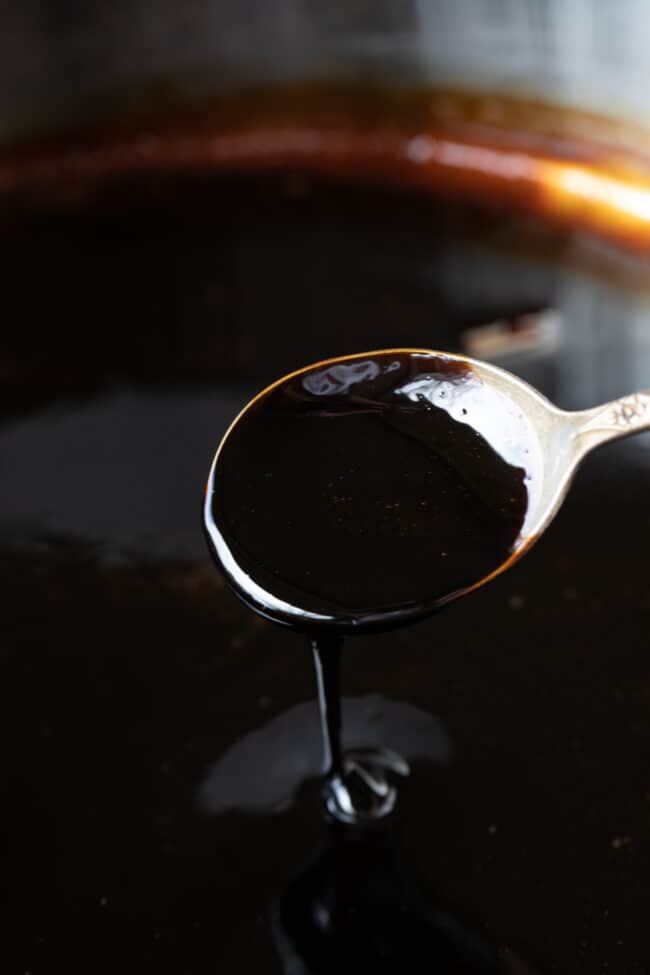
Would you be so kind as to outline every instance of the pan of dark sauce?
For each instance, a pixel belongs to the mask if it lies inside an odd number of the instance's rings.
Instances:
[[[476,380],[378,372],[412,348],[444,349],[510,369],[565,410],[582,410],[649,384],[650,187],[646,169],[612,165],[611,145],[647,154],[638,131],[514,96],[394,87],[388,74],[381,89],[362,85],[264,88],[189,106],[151,105],[151,113],[6,146],[0,154],[4,326],[1,330],[0,561],[3,589],[1,661],[3,880],[7,896],[0,969],[42,975],[336,971],[414,971],[495,970],[526,971],[502,943],[541,973],[599,975],[650,971],[646,924],[650,852],[647,438],[614,445],[587,462],[547,537],[512,571],[440,612],[426,613],[517,557],[517,506],[492,519],[488,551],[471,550],[477,575],[442,565],[459,555],[430,507],[421,549],[414,529],[437,485],[424,445],[385,422],[392,484],[377,480],[380,459],[355,437],[356,453],[375,472],[359,497],[350,468],[333,464],[320,514],[331,531],[297,533],[259,520],[242,545],[234,525],[225,535],[232,559],[262,589],[235,599],[208,554],[196,510],[210,460],[228,425],[255,393],[292,370],[329,359],[319,390],[309,422],[343,430],[341,390],[354,363],[330,358],[367,349],[401,347],[355,386],[373,417],[392,405],[424,410],[417,383],[431,386],[454,434],[475,431],[502,460],[501,472],[528,495],[522,535],[535,505],[537,460],[511,452],[486,421],[519,422],[503,403],[475,411],[472,398],[486,394]],[[294,456],[293,520],[324,461],[303,443]],[[468,524],[492,493],[487,476],[467,484],[447,456],[448,485],[465,484]],[[324,762],[309,644],[316,639],[326,738]],[[331,620],[306,627],[288,611],[302,608]],[[263,497],[239,482],[248,517]],[[370,518],[382,528],[370,559]],[[322,817],[322,765],[329,775]],[[358,573],[342,592],[349,563]],[[405,476],[422,477],[420,494]]]
[[[217,452],[205,494],[205,527],[212,552],[236,595],[258,615],[305,633],[313,649],[323,738],[324,798],[332,830],[331,847],[287,893],[275,924],[302,958],[301,971],[332,971],[344,964],[389,972],[396,963],[447,964],[445,971],[489,972],[524,971],[447,917],[438,916],[394,871],[385,834],[377,825],[396,808],[395,777],[409,773],[407,762],[387,747],[345,751],[342,747],[340,665],[344,637],[403,626],[429,615],[503,570],[514,557],[541,457],[532,427],[517,405],[482,381],[465,358],[418,350],[396,349],[338,358],[311,366],[281,379],[255,397],[231,426]],[[375,883],[392,891],[387,897],[368,893]]]

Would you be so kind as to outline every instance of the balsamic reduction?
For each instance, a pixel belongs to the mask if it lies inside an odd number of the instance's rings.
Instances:
[[[426,352],[398,350],[349,357],[315,365],[279,381],[253,400],[227,434],[216,457],[206,496],[206,524],[212,547],[232,587],[249,606],[270,619],[306,629],[347,631],[398,625],[430,613],[501,566],[513,552],[528,505],[526,451],[512,434],[513,405],[505,396],[482,382],[465,360]]]
[[[647,352],[641,328],[646,296],[628,284],[648,272],[606,250],[557,237],[542,218],[527,229],[504,207],[491,213],[371,189],[375,162],[358,176],[369,185],[326,186],[291,172],[202,181],[184,168],[164,178],[140,161],[141,179],[117,187],[99,214],[99,193],[53,191],[57,204],[78,200],[78,215],[44,217],[3,237],[5,328],[2,332],[2,583],[3,836],[10,837],[2,864],[8,899],[0,968],[4,971],[112,975],[116,972],[284,971],[262,917],[281,889],[284,927],[295,933],[331,876],[327,869],[288,881],[316,844],[309,787],[296,793],[281,815],[240,801],[225,815],[202,817],[189,798],[216,756],[252,737],[249,748],[218,785],[222,804],[245,774],[263,801],[264,783],[288,768],[296,783],[314,772],[300,763],[310,746],[301,727],[274,725],[288,710],[308,709],[307,658],[296,661],[294,640],[275,626],[259,631],[226,595],[197,544],[193,494],[214,437],[237,403],[287,370],[340,352],[399,344],[462,349],[464,328],[547,304],[558,311],[572,341],[529,352],[517,365],[528,380],[568,408],[605,400],[634,385]],[[554,526],[556,544],[539,546],[493,598],[471,600],[410,635],[408,667],[397,663],[396,639],[360,642],[345,656],[355,690],[380,693],[383,718],[361,725],[343,708],[348,743],[389,744],[417,762],[410,782],[400,790],[404,855],[432,880],[432,897],[475,930],[507,933],[524,951],[568,972],[640,971],[648,957],[646,929],[650,836],[646,802],[650,683],[641,620],[648,619],[647,552],[640,530],[647,520],[647,458],[627,442],[594,456]],[[418,909],[371,850],[356,870],[345,826],[340,892],[374,864],[366,889],[374,898],[388,887],[393,900],[391,941],[402,944],[402,971],[411,953],[395,929]],[[427,739],[412,756],[406,741],[419,706],[442,714],[449,753],[444,760]],[[619,565],[624,538],[625,571],[610,573],[603,601],[603,564]],[[616,519],[595,521],[612,498],[617,498]],[[586,368],[585,354],[607,361],[607,369]],[[426,960],[431,970],[447,970],[433,949]],[[364,842],[378,840],[378,830],[363,830]],[[313,152],[327,154],[325,131]],[[57,169],[76,187],[67,164]]]

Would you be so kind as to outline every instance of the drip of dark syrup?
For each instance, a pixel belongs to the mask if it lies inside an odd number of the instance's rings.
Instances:
[[[384,748],[344,751],[342,743],[340,673],[342,641],[339,637],[312,638],[322,732],[325,805],[329,816],[327,841],[316,857],[290,884],[270,910],[275,943],[287,975],[330,975],[334,972],[371,972],[375,975],[391,975],[396,971],[462,973],[474,975],[536,975],[525,963],[506,946],[493,944],[472,926],[459,919],[425,889],[419,876],[402,854],[392,820],[397,794],[386,773],[408,774],[408,765],[397,755]]]
[[[323,771],[327,781],[340,777],[342,772],[341,709],[340,671],[342,640],[336,637],[329,639],[325,637],[319,640],[315,637],[312,641],[312,646],[316,675],[323,744]]]
[[[227,433],[215,459],[206,494],[205,521],[211,548],[236,594],[260,615],[308,634],[314,655],[323,742],[324,798],[331,836],[324,852],[286,891],[273,915],[277,944],[290,972],[364,971],[433,970],[497,973],[530,971],[440,911],[415,889],[392,846],[390,821],[397,797],[393,776],[409,774],[406,762],[387,748],[343,750],[340,678],[342,641],[345,635],[405,625],[431,613],[479,583],[510,559],[522,529],[535,472],[530,432],[518,406],[480,380],[466,361],[428,353],[395,350],[336,360],[287,376],[254,399]]]
[[[224,438],[210,475],[204,518],[211,547],[235,593],[260,615],[309,634],[316,668],[323,735],[326,808],[332,817],[348,823],[380,819],[393,809],[396,793],[390,777],[409,772],[405,762],[386,749],[344,754],[341,743],[339,674],[342,635],[401,626],[427,615],[479,583],[510,558],[522,528],[535,475],[531,432],[518,405],[480,378],[466,360],[427,352],[392,350],[330,361],[302,370],[272,385],[249,404]]]
[[[324,637],[312,639],[312,648],[317,686],[323,750],[324,800],[327,811],[337,818],[345,819],[345,811],[352,809],[351,797],[344,795],[344,762],[342,746],[340,669],[341,665],[342,637]]]
[[[403,758],[386,748],[367,748],[344,751],[342,745],[340,672],[342,644],[341,638],[324,637],[311,639],[317,683],[323,747],[324,798],[326,810],[333,819],[351,825],[369,824],[383,818],[393,811],[397,796],[395,786],[389,781],[388,774],[407,775],[410,769]]]

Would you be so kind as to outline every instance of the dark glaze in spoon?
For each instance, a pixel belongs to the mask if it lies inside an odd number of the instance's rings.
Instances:
[[[275,621],[306,629],[344,633],[403,624],[429,613],[480,582],[508,561],[517,545],[528,507],[530,488],[542,461],[533,429],[519,406],[480,378],[467,360],[426,352],[396,350],[346,358],[310,367],[279,381],[253,400],[228,431],[215,458],[206,496],[205,520],[212,549],[235,592],[254,610]]]

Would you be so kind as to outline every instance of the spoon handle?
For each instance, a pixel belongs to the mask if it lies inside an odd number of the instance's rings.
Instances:
[[[601,444],[646,430],[650,430],[650,390],[629,395],[606,404],[587,410],[573,413],[572,417],[575,426],[574,433],[576,440],[585,452]]]

